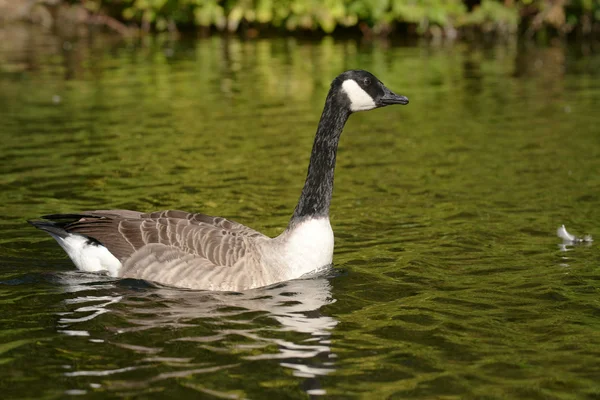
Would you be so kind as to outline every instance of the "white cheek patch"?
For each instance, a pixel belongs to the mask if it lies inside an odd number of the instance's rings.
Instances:
[[[342,84],[342,89],[347,95],[350,101],[350,109],[352,112],[370,110],[376,108],[376,105],[372,97],[365,91],[361,88],[355,80],[351,79],[346,79]]]

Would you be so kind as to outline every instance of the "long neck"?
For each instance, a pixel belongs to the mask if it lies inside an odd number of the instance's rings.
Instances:
[[[313,146],[306,180],[300,197],[290,222],[290,226],[306,218],[328,217],[333,188],[337,148],[343,128],[350,114],[345,107],[336,106],[336,97],[330,93],[327,99],[318,127]]]

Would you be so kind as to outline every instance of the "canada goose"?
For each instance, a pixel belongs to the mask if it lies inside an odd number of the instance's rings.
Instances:
[[[316,133],[305,183],[293,215],[285,231],[273,239],[239,223],[222,218],[171,210],[148,213],[125,210],[101,210],[70,214],[59,214],[42,216],[48,221],[29,221],[34,227],[47,231],[67,253],[79,270],[91,272],[107,271],[110,276],[148,280],[166,285],[185,288],[224,291],[240,291],[298,278],[332,265],[334,238],[329,219],[329,210],[333,187],[337,147],[344,126],[351,113],[369,110],[394,104],[408,104],[408,98],[393,93],[368,71],[350,69],[333,79]]]

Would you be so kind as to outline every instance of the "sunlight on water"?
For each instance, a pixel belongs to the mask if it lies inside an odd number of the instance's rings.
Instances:
[[[0,198],[0,360],[4,398],[61,398],[85,395],[137,397],[302,398],[306,396],[384,398],[589,399],[600,397],[600,316],[597,243],[564,243],[555,233],[563,223],[575,235],[599,237],[600,149],[600,57],[594,45],[540,47],[513,43],[495,45],[371,43],[325,38],[310,42],[292,38],[249,40],[218,38],[173,41],[160,37],[130,43],[103,36],[66,40],[25,27],[0,33],[0,111],[2,168]],[[373,72],[391,89],[410,98],[409,106],[352,115],[341,139],[331,219],[336,238],[335,276],[294,281],[241,293],[205,293],[157,287],[147,283],[78,273],[53,240],[24,223],[43,214],[118,207],[139,210],[182,209],[227,217],[274,236],[285,228],[303,184],[314,133],[331,78],[349,68],[363,68]]]

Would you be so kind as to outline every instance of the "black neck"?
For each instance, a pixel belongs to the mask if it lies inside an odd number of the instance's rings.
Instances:
[[[306,180],[296,208],[290,222],[290,226],[304,218],[328,217],[333,188],[337,148],[342,131],[350,113],[342,104],[337,104],[341,100],[330,90],[319,124],[313,146]]]

